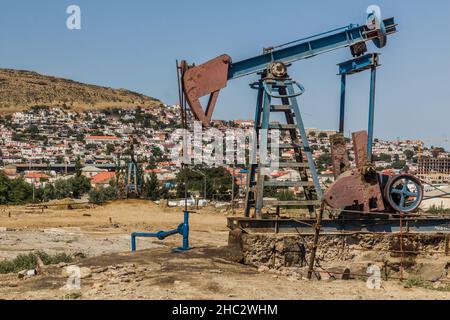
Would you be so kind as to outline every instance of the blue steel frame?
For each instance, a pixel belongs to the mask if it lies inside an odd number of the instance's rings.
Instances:
[[[257,139],[260,139],[258,145],[267,151],[268,141],[268,133],[270,121],[271,107],[272,99],[288,99],[295,116],[296,121],[296,125],[302,140],[303,148],[302,152],[306,154],[308,165],[314,185],[318,200],[322,200],[323,194],[309,144],[301,115],[297,97],[303,94],[305,91],[304,87],[291,79],[281,80],[263,79],[255,83],[250,84],[251,88],[258,90],[258,96],[255,114],[255,129],[257,133]],[[262,218],[262,214],[264,190],[264,177],[268,164],[260,158],[259,165],[254,165],[257,158],[257,152],[256,148],[252,148],[251,163],[248,172],[248,178],[246,201],[247,204],[245,214],[248,218],[250,215],[250,209],[248,205],[251,186],[250,184],[253,180],[257,173],[257,188],[255,203],[255,216],[258,220]],[[273,94],[273,87],[286,87],[287,95]],[[293,86],[298,88],[297,92]]]
[[[189,212],[184,210],[184,221],[175,229],[167,231],[160,231],[155,233],[151,233],[135,232],[131,234],[131,248],[132,252],[136,252],[136,238],[141,237],[153,237],[159,240],[163,240],[168,237],[174,235],[178,234],[183,235],[182,246],[173,250],[177,252],[190,250],[189,243]]]
[[[351,75],[371,69],[371,72],[369,107],[368,136],[367,153],[367,157],[370,162],[372,159],[373,140],[375,109],[376,78],[376,70],[379,65],[378,63],[379,53],[371,53],[345,62],[338,65],[339,67],[339,75],[341,75],[341,85],[340,108],[339,132],[343,134],[344,133],[345,117],[345,111],[346,79],[347,75]]]
[[[327,36],[322,36],[323,34],[311,37],[309,37],[314,39],[305,42],[301,42],[295,45],[276,50],[271,50],[261,55],[237,62],[230,65],[228,75],[228,80],[237,78],[266,70],[268,65],[272,62],[280,62],[287,64],[300,60],[310,58],[320,54],[346,47],[352,46],[359,43],[374,40],[376,45],[379,33],[367,30],[367,26],[350,25],[343,31],[334,33]],[[396,24],[393,18],[387,18],[381,23],[382,31],[385,36],[396,32]],[[381,48],[386,44],[379,44]]]

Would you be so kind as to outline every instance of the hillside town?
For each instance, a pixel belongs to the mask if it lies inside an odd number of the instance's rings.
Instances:
[[[170,158],[171,150],[175,145],[170,139],[172,132],[181,126],[179,116],[180,107],[176,105],[162,105],[157,108],[148,109],[134,108],[116,108],[79,113],[61,108],[51,108],[43,106],[37,106],[28,110],[0,117],[0,163],[2,171],[11,179],[22,177],[29,183],[37,187],[41,187],[50,182],[73,175],[77,158],[83,164],[82,174],[90,180],[93,188],[102,188],[109,185],[116,177],[115,172],[118,163],[125,161],[133,154],[144,169],[144,179],[149,179],[151,173],[156,173],[159,183],[174,188],[180,168]],[[421,141],[383,141],[376,138],[373,151],[375,165],[379,171],[406,172],[422,174],[423,179],[432,183],[448,183],[448,175],[436,174],[440,172],[419,172],[419,159],[448,159],[448,154],[443,148],[426,148]],[[337,132],[330,130],[306,129],[321,181],[325,186],[334,180],[330,151],[330,137]],[[221,121],[215,120],[213,126],[223,132],[229,129],[253,130],[254,124],[252,120]],[[245,184],[245,169],[227,166],[228,172],[233,172],[241,194]],[[271,173],[273,179],[282,180],[299,174],[292,170],[280,170]],[[354,165],[353,147],[350,138],[347,142],[350,163]],[[294,158],[294,152],[290,150],[280,153],[281,159],[288,160]]]

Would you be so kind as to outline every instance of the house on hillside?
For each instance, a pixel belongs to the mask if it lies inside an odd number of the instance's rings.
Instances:
[[[86,142],[86,144],[109,144],[107,143],[114,144],[115,142],[119,142],[120,140],[118,137],[114,136],[86,136],[85,140]]]
[[[48,175],[44,173],[38,172],[29,172],[25,174],[24,179],[26,182],[37,187],[45,187],[46,185],[49,181],[51,177]]]
[[[100,173],[106,172],[108,170],[98,168],[94,166],[86,166],[81,169],[82,173],[82,175],[88,178],[91,178]]]
[[[91,184],[94,188],[99,189],[104,188],[110,186],[111,182],[115,181],[116,177],[116,176],[115,172],[103,172],[97,174],[91,178]]]

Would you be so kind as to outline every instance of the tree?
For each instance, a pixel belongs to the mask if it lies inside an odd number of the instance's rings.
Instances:
[[[57,199],[61,199],[68,198],[72,196],[72,184],[67,180],[60,179],[56,181],[55,181],[54,185],[55,191],[55,198]]]
[[[327,170],[325,169],[332,164],[331,154],[327,152],[320,155],[317,160],[317,166],[320,172],[321,171]]]
[[[46,201],[48,201],[56,198],[56,192],[55,188],[53,184],[46,184],[46,185],[43,189],[42,196],[41,200]]]
[[[106,149],[106,153],[109,155],[115,151],[115,147],[114,145],[109,143],[108,145],[107,143]]]
[[[14,204],[23,204],[31,202],[33,198],[33,189],[31,185],[26,182],[22,178],[19,178],[12,180],[10,186],[10,190],[8,198],[8,202]]]
[[[153,146],[151,152],[151,157],[153,157],[154,158],[156,162],[166,161],[167,160],[167,156],[165,154],[159,147],[155,146]]]
[[[84,176],[80,175],[81,176],[76,176],[73,178],[69,179],[69,183],[71,184],[72,194],[73,198],[79,198],[84,194],[88,193],[91,189],[91,184],[90,179]]]
[[[160,199],[169,199],[170,195],[169,190],[167,187],[163,186],[160,190],[160,194],[159,195]]]
[[[76,140],[79,142],[85,143],[85,137],[84,133],[81,132],[76,135]]]
[[[413,151],[408,149],[409,150],[405,150],[404,153],[407,159],[410,160],[413,158],[414,154],[414,152]]]
[[[158,168],[157,167],[156,160],[154,156],[152,155],[150,155],[150,157],[148,161],[148,165],[147,165],[146,169],[150,170]]]
[[[212,197],[213,194],[230,194],[232,179],[232,175],[223,167],[204,168],[198,165],[195,170],[185,169],[180,171],[177,175],[176,182],[177,182],[176,189],[177,197],[184,198],[185,194],[185,181],[187,182],[188,196],[190,195],[190,192],[195,191],[200,193],[203,195],[204,190],[205,178],[199,171],[204,173],[207,177],[206,182],[206,189],[207,197]]]
[[[97,205],[101,205],[109,201],[113,200],[117,198],[117,190],[114,188],[110,186],[107,187],[102,189],[95,189],[89,192],[89,202],[90,202]]]
[[[80,157],[77,157],[77,159],[75,165],[75,173],[76,177],[78,177],[82,175],[82,166]]]
[[[406,165],[406,161],[402,160],[400,161],[394,161],[392,164],[392,168],[399,170],[403,170],[407,167]]]
[[[155,172],[150,173],[150,179],[145,183],[144,190],[144,196],[148,199],[155,201],[159,199],[160,195],[159,181]]]
[[[392,158],[391,155],[383,153],[381,153],[376,159],[377,161],[390,162],[391,162]]]
[[[39,132],[39,128],[35,125],[34,126],[33,124],[29,126],[25,131],[25,133],[29,134],[32,139],[34,139],[38,136]]]
[[[9,199],[10,183],[10,181],[6,175],[2,172],[0,172],[0,204],[7,204]]]

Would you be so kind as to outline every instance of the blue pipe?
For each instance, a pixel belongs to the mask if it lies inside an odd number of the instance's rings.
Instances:
[[[153,237],[159,240],[163,240],[168,237],[177,234],[179,234],[183,236],[182,246],[175,249],[175,251],[185,251],[190,250],[189,243],[189,212],[184,210],[184,222],[182,223],[175,229],[167,231],[160,231],[155,233],[133,232],[131,235],[131,248],[132,252],[136,252],[136,238],[141,237],[146,237],[148,238]]]

